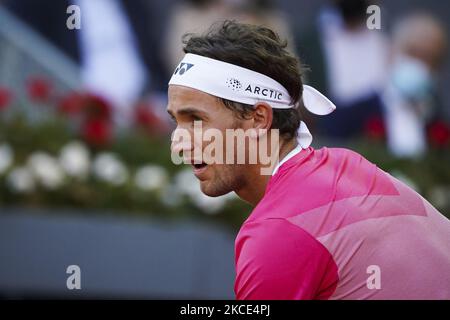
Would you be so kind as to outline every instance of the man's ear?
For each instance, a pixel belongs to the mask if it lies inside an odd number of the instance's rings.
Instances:
[[[259,102],[254,105],[253,120],[253,128],[256,129],[264,129],[268,131],[271,128],[273,119],[273,113],[272,108],[268,103],[264,102]]]

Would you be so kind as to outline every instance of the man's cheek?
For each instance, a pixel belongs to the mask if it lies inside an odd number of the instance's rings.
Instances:
[[[203,156],[204,162],[211,165],[216,164],[223,164],[225,160],[224,147],[224,139],[223,132],[218,129],[207,129],[204,135],[203,152]]]

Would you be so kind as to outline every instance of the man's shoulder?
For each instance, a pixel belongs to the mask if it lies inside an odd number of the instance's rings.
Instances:
[[[344,162],[349,163],[358,164],[361,168],[365,166],[376,166],[364,157],[364,156],[353,150],[345,148],[331,147],[323,147],[319,149],[309,148],[307,154],[299,153],[281,167],[278,173],[275,175],[273,180],[277,180],[284,175],[289,177],[294,175],[305,174],[309,173],[311,171],[317,172],[318,171],[334,170],[341,166]]]
[[[290,246],[294,243],[307,245],[311,248],[315,248],[322,247],[314,236],[300,226],[295,224],[284,218],[272,218],[251,219],[244,222],[236,238],[236,245],[239,252],[244,244],[253,252],[255,251],[266,250],[281,247],[285,247],[289,242]]]
[[[340,147],[323,147],[315,150],[320,153],[321,152],[325,153],[327,156],[331,157],[331,160],[338,160],[347,158],[350,159],[356,159],[365,161],[372,164],[369,160],[368,160],[362,155],[356,151],[348,148]]]
[[[382,172],[376,165],[365,158],[364,156],[353,150],[345,148],[335,148],[323,147],[319,149],[314,149],[306,158],[302,159],[300,155],[284,168],[282,167],[279,172],[270,182],[268,191],[272,191],[277,188],[270,188],[278,185],[289,184],[293,182],[295,186],[311,188],[315,186],[325,188],[329,184],[336,185],[336,181],[344,177],[351,178],[362,176],[370,175],[375,173]],[[300,179],[306,183],[298,183]],[[289,189],[294,192],[296,189]]]
[[[398,194],[388,174],[381,170],[375,165],[356,152],[345,148],[321,148],[310,153],[307,158],[292,161],[287,167],[283,168],[270,181],[263,198],[253,211],[250,219],[277,218],[287,218],[320,208],[326,209],[329,204],[343,199],[374,194],[387,195]]]

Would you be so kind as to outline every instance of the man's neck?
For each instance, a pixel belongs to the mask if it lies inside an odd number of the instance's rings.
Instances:
[[[260,164],[252,166],[247,173],[247,182],[244,188],[235,191],[240,198],[254,206],[256,206],[263,197],[268,183],[272,175],[265,175],[261,174],[261,168],[264,166]],[[279,151],[279,162],[285,157],[297,146],[297,141],[294,139],[285,143],[281,144]],[[275,168],[276,164],[273,164],[272,170]]]

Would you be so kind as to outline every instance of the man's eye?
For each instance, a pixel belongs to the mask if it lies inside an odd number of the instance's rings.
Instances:
[[[196,115],[192,115],[191,118],[193,121],[201,121],[204,120],[200,117]]]

